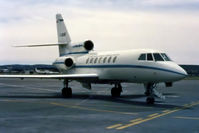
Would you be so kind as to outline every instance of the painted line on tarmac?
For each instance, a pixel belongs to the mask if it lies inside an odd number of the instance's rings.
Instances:
[[[148,121],[158,118],[162,117],[163,116],[170,115],[168,114],[174,113],[178,111],[184,110],[191,107],[198,105],[199,105],[199,101],[195,102],[193,102],[189,104],[184,104],[183,107],[180,108],[180,107],[175,108],[171,110],[165,110],[159,113],[155,113],[147,116],[144,118],[139,118],[132,120],[130,120],[130,123],[124,124],[122,124],[121,126],[114,128],[110,128],[112,129],[120,130],[130,127],[140,124],[141,124]],[[110,129],[108,127],[111,127],[109,126],[107,127],[106,128],[106,129]],[[116,123],[115,125],[117,125]]]
[[[118,127],[122,125],[123,124],[117,124],[107,127],[107,129],[110,129]]]
[[[16,100],[4,99],[0,99],[0,102],[6,102],[19,103],[34,103],[32,104],[36,103],[35,104],[41,103],[39,104],[46,104],[46,102],[38,101],[34,100],[36,99],[31,99],[25,100],[27,99],[21,100]]]
[[[139,121],[143,119],[144,118],[136,118],[138,119],[130,120],[130,122],[132,122]]]
[[[178,116],[173,118],[181,119],[194,120],[199,120],[199,117],[182,117]]]
[[[143,107],[143,106],[129,105],[120,105],[119,107],[119,105],[106,104],[101,106],[104,106],[116,108],[129,108],[127,109],[131,108],[142,109],[150,109],[153,107],[149,106]]]
[[[140,124],[144,122],[146,122],[154,119],[157,118],[161,117],[174,112],[178,111],[179,110],[175,110],[165,113],[160,114],[156,116],[151,117],[147,116],[149,117],[143,119],[142,120],[133,122],[129,124],[127,124],[123,126],[117,128],[115,129],[119,130],[130,127],[136,125]]]
[[[57,92],[57,90],[53,90],[40,88],[33,87],[29,86],[19,85],[10,84],[0,83],[0,86],[6,86],[11,87],[24,88],[38,90],[46,91],[53,92]]]
[[[152,117],[158,115],[160,113],[153,113],[155,114],[148,115],[148,117]]]
[[[13,87],[26,87],[21,85],[8,84],[4,83],[0,83],[0,86],[4,86]]]
[[[78,109],[82,110],[86,110],[100,112],[115,113],[129,115],[136,115],[139,113],[126,112],[122,112],[109,110],[105,110],[93,108],[89,108],[85,107],[72,105],[72,106],[59,103],[53,102],[50,103],[50,104],[63,107],[70,108]]]
[[[163,113],[168,112],[171,110],[164,110],[161,112],[165,112]]]
[[[34,103],[49,104],[59,106],[65,107],[68,108],[73,108],[75,109],[86,110],[100,112],[114,113],[126,115],[138,115],[138,113],[130,112],[112,111],[114,110],[106,110],[93,108],[85,107],[77,105],[79,103],[75,104],[64,104],[53,102],[44,102],[40,101],[40,102],[34,100],[30,100],[30,98],[27,102],[27,100],[16,100],[4,99],[0,99],[0,102],[13,102],[28,103]]]
[[[57,90],[53,90],[40,88],[30,87],[27,86],[28,89],[39,90],[52,92],[59,92]]]
[[[28,101],[26,100],[16,100],[4,99],[0,99],[0,102],[9,102],[24,103],[37,103],[35,104],[39,103],[44,104],[49,104],[63,107],[70,108],[78,109],[82,110],[86,110],[100,112],[114,113],[126,115],[138,115],[138,113],[128,112],[123,112],[117,111],[107,110],[92,108],[85,107],[79,106],[72,104],[74,105],[70,104],[64,104],[53,102],[41,102],[29,100]]]

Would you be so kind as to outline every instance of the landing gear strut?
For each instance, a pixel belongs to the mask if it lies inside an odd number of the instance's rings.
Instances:
[[[64,80],[64,88],[62,90],[62,95],[64,98],[68,98],[72,97],[72,90],[69,86],[68,88],[68,80]]]
[[[111,93],[112,97],[120,97],[122,91],[122,87],[121,84],[116,84],[114,85],[116,86],[111,89]]]
[[[146,103],[149,104],[154,104],[155,100],[154,87],[155,89],[156,85],[157,84],[149,83],[145,85],[145,90],[146,88],[145,95],[147,96]]]

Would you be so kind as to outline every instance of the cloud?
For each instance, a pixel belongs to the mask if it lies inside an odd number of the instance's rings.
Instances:
[[[32,0],[24,1],[23,0],[19,2],[13,1],[1,1],[0,5],[4,4],[3,8],[0,8],[0,56],[0,63],[10,62],[11,63],[51,63],[58,55],[58,50],[56,47],[34,48],[12,48],[11,45],[29,44],[36,43],[56,43],[57,41],[56,35],[55,14],[59,12],[62,13],[73,41],[78,42],[88,39],[94,40],[96,50],[119,50],[144,48],[157,49],[167,52],[177,63],[196,64],[199,60],[194,57],[199,56],[197,42],[199,42],[198,36],[199,26],[198,27],[199,20],[198,16],[199,12],[195,10],[182,9],[174,10],[176,5],[191,5],[198,2],[195,0],[191,0],[187,2],[183,0],[181,4],[179,0],[174,1],[172,5],[170,5],[171,0],[145,0],[141,1],[135,0],[122,0],[104,0],[100,1],[96,0],[93,2],[89,0],[82,1],[78,0],[60,1],[54,0],[49,3],[49,1],[30,1]],[[166,7],[170,6],[174,9],[164,9],[163,6]]]

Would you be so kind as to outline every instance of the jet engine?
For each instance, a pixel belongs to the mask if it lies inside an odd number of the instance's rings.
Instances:
[[[61,57],[57,58],[55,62],[52,64],[54,65],[61,71],[65,71],[70,69],[74,67],[76,63],[75,64],[75,59],[73,57],[69,56],[67,57]]]
[[[70,58],[66,58],[64,62],[64,63],[67,68],[71,68],[74,64],[74,63],[73,59],[69,57]]]
[[[92,50],[93,50],[94,47],[94,43],[90,40],[86,40],[88,41],[81,42],[83,43],[73,44],[71,51],[72,49],[72,52],[88,52]]]
[[[93,50],[94,46],[94,43],[90,40],[88,40],[84,42],[84,48],[89,51],[92,50]]]

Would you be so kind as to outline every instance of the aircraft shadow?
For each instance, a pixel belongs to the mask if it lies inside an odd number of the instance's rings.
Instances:
[[[93,100],[109,101],[109,102],[125,104],[132,105],[149,107],[160,108],[166,108],[166,109],[179,107],[180,108],[184,106],[175,105],[165,104],[160,104],[163,103],[163,102],[157,100],[155,104],[153,105],[149,105],[144,101],[146,100],[142,101],[133,101],[132,99],[142,98],[146,98],[146,96],[144,95],[123,95],[119,98],[114,98],[109,95],[88,95],[74,94],[72,98],[75,99],[87,99],[85,98]],[[130,99],[132,100],[129,100]]]
[[[68,99],[83,99],[81,100],[87,99],[94,100],[105,101],[109,101],[109,102],[125,104],[132,105],[141,106],[157,108],[164,108],[169,109],[178,107],[180,108],[184,106],[173,105],[167,104],[164,103],[163,105],[161,101],[156,101],[156,104],[152,105],[147,105],[145,101],[133,101],[133,99],[141,98],[145,98],[147,96],[143,95],[123,95],[119,98],[114,98],[109,95],[95,94],[82,94],[74,93],[72,97]],[[6,98],[26,99],[60,99],[67,100],[67,98],[65,99],[63,99],[62,95],[59,93],[27,93],[23,94],[23,95],[19,93],[19,94],[0,95],[0,99],[2,98]]]

